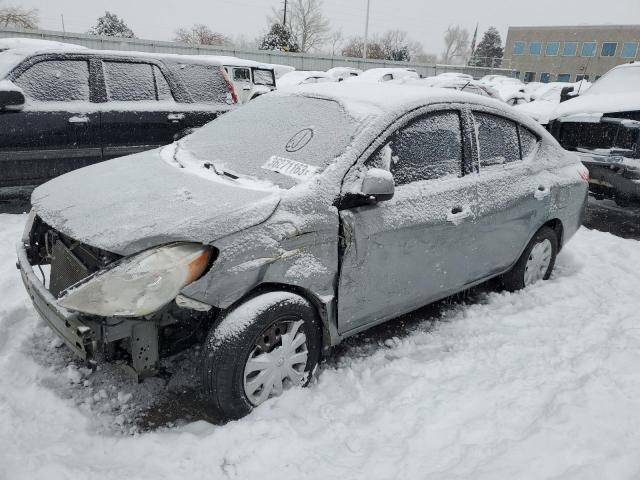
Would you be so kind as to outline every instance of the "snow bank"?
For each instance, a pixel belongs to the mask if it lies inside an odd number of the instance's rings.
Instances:
[[[561,254],[553,280],[517,293],[480,293],[472,304],[447,307],[438,319],[429,317],[429,310],[413,315],[421,321],[394,322],[347,343],[324,369],[317,384],[307,389],[294,390],[269,401],[246,418],[220,427],[201,422],[129,436],[131,418],[142,391],[153,391],[154,378],[136,386],[113,374],[112,384],[100,383],[101,372],[89,373],[71,361],[67,351],[38,320],[22,288],[14,263],[13,243],[19,239],[25,215],[0,215],[0,344],[0,477],[9,479],[218,478],[287,478],[412,479],[495,478],[630,479],[640,476],[640,371],[640,329],[638,325],[640,265],[639,243],[584,229],[580,231]]]

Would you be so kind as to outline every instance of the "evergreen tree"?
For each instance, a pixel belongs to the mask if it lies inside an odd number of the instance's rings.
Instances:
[[[478,45],[469,64],[473,66],[490,67],[500,67],[504,52],[500,34],[496,28],[490,27],[484,34],[482,39]]]
[[[287,52],[299,52],[300,50],[299,46],[288,29],[280,23],[274,23],[267,34],[263,38],[261,43],[258,49],[265,50],[277,50]]]
[[[97,35],[128,38],[135,38],[133,31],[125,24],[124,20],[120,18],[116,15],[107,11],[106,11],[104,16],[98,18],[96,26],[91,28],[88,33],[93,35]]]

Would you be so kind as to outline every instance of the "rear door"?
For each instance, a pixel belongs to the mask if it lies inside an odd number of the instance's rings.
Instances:
[[[476,238],[478,251],[477,262],[473,262],[473,276],[478,279],[503,272],[515,262],[535,232],[545,221],[549,208],[551,188],[554,182],[554,176],[535,162],[535,153],[538,147],[538,138],[531,131],[496,112],[486,112],[474,111],[473,115],[477,136],[477,144],[480,167],[478,187],[478,212]]]
[[[340,214],[345,240],[339,283],[339,329],[341,333],[351,332],[382,320],[394,317],[460,290],[469,280],[469,266],[473,259],[473,214],[476,198],[476,174],[464,175],[463,160],[468,150],[462,136],[460,112],[454,108],[425,114],[400,129],[391,140],[365,163],[365,167],[390,168],[396,183],[395,196],[389,201],[342,210]],[[379,161],[386,156],[390,161]]]
[[[0,187],[36,185],[67,172],[101,160],[99,116],[90,100],[90,63],[87,57],[67,58],[52,56],[44,56],[30,61],[20,66],[10,75],[10,79],[25,92],[26,105],[21,111],[0,113]]]
[[[236,89],[239,103],[243,104],[249,101],[252,95],[252,90],[251,69],[247,67],[236,67],[230,66],[226,68],[230,73],[231,79]]]

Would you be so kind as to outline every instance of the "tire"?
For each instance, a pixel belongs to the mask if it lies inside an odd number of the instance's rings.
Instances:
[[[553,270],[555,263],[558,250],[558,239],[554,230],[545,226],[540,229],[534,236],[525,249],[523,253],[514,266],[508,273],[504,274],[502,279],[505,289],[512,291],[516,291],[522,289],[538,280],[548,280]],[[532,253],[537,246],[537,251],[543,251],[548,244],[550,247],[550,255],[547,268],[543,271],[544,264],[540,265],[539,275],[533,275],[537,278],[531,282],[527,282],[528,263],[531,268]],[[535,267],[539,266],[534,264]]]
[[[249,299],[225,314],[221,320],[211,329],[202,349],[202,383],[204,394],[210,406],[221,420],[237,419],[246,415],[261,402],[256,402],[256,397],[267,394],[263,401],[271,395],[265,390],[273,388],[273,393],[278,394],[276,372],[285,370],[295,375],[280,379],[281,388],[298,384],[306,387],[320,360],[321,350],[321,329],[314,307],[303,297],[289,292],[275,291],[260,294]],[[263,377],[267,379],[251,400],[251,389],[244,386],[254,384]],[[247,377],[245,370],[250,370],[252,365],[265,365],[265,358],[269,360],[267,369],[254,371]],[[293,343],[300,341],[304,333],[304,345],[294,348]],[[299,362],[295,365],[289,364],[295,360]],[[249,364],[250,356],[255,362]],[[306,352],[306,363],[302,354]]]

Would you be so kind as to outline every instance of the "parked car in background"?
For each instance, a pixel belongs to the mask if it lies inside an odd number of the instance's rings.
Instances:
[[[526,90],[525,84],[518,79],[508,77],[501,75],[489,75],[484,77],[480,81],[480,83],[487,85],[497,91],[503,101],[508,104],[513,106],[530,102],[530,97]]]
[[[345,82],[302,86],[295,92],[273,92],[225,115],[170,146],[74,171],[35,189],[32,199],[33,209],[17,251],[21,276],[38,312],[77,355],[91,361],[99,351],[108,357],[126,359],[139,377],[156,372],[160,353],[173,346],[202,341],[202,383],[207,399],[223,418],[237,418],[289,387],[308,383],[323,355],[347,337],[499,275],[506,289],[517,290],[549,278],[558,252],[580,227],[587,193],[586,171],[575,154],[565,151],[541,126],[498,101],[460,92],[404,86]],[[49,280],[40,280],[33,269],[50,263]]]
[[[552,115],[552,121],[549,126],[550,130],[565,149],[577,152],[590,172],[590,188],[595,194],[613,199],[622,206],[640,202],[640,61],[615,67],[594,83],[584,94],[560,104]]]
[[[326,73],[333,77],[338,81],[342,81],[348,78],[359,76],[363,71],[355,68],[349,67],[335,67],[326,71]]]
[[[243,104],[260,96],[276,89],[276,78],[274,69],[271,65],[229,56],[206,56],[210,59],[223,65],[236,90],[238,98],[238,102]]]
[[[337,79],[326,72],[320,71],[293,71],[285,74],[277,80],[277,88],[280,90],[294,90],[303,85],[319,83],[333,82],[337,82]]]
[[[592,84],[585,80],[575,83],[555,82],[534,84],[530,82],[526,87],[530,96],[530,102],[517,105],[514,107],[521,112],[530,116],[536,121],[544,126],[548,125],[550,117],[561,102],[562,92],[572,91],[574,96],[581,94],[587,91]]]
[[[353,81],[367,83],[377,83],[409,78],[415,78],[419,80],[420,76],[414,69],[404,68],[374,68],[365,71],[359,75],[347,79],[347,81]]]
[[[216,118],[237,102],[236,93],[221,64],[201,57],[76,49],[11,49],[0,53],[0,176],[0,198],[9,198],[26,194],[35,186],[69,171],[115,157],[127,155],[167,144]]]
[[[499,100],[502,100],[499,94],[491,87],[474,80],[470,80],[465,78],[455,77],[449,77],[435,76],[422,79],[408,78],[394,81],[391,83],[398,83],[407,85],[439,88],[443,88],[461,91]]]

